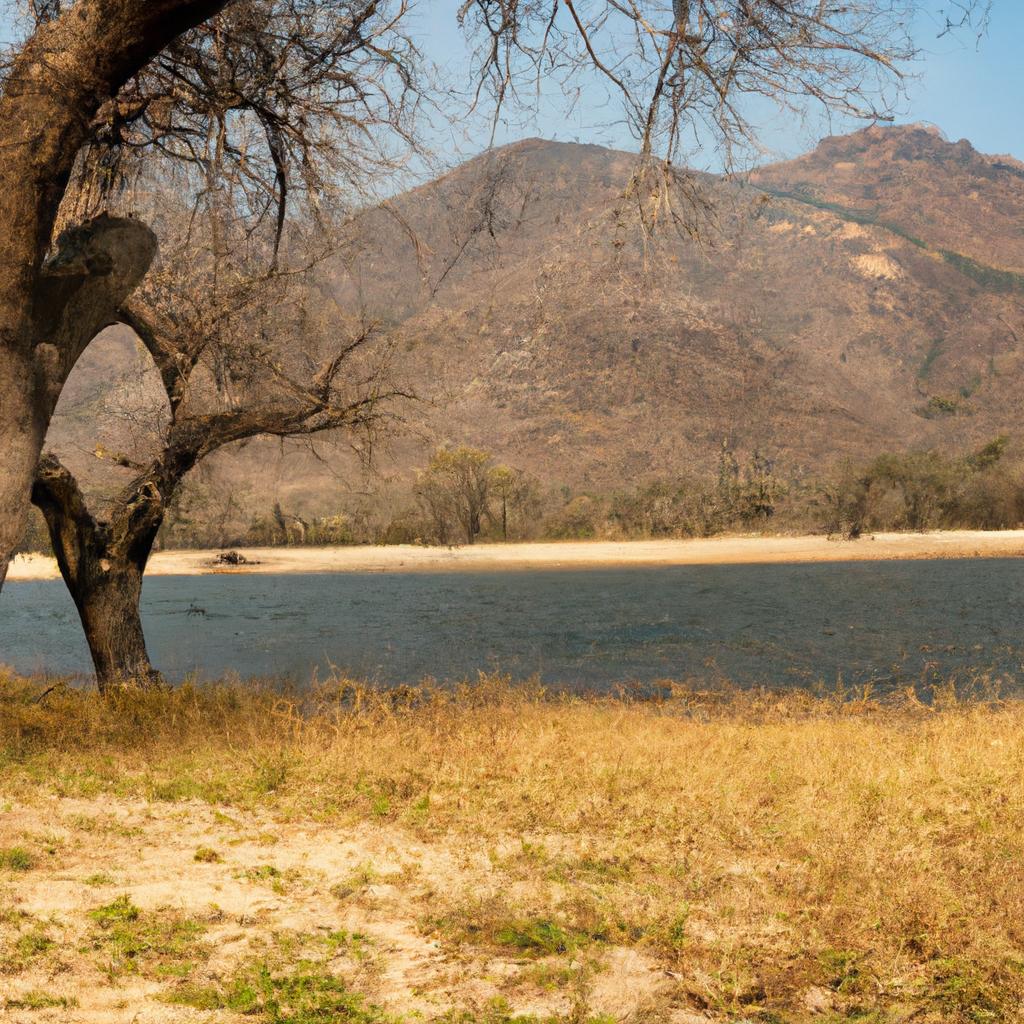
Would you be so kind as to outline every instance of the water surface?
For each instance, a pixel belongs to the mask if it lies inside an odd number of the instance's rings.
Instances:
[[[805,685],[873,681],[891,686],[933,675],[988,669],[1015,679],[1024,664],[1024,561],[1009,559],[784,564],[438,573],[371,573],[153,577],[144,584],[143,613],[152,659],[169,675],[288,675],[301,680],[336,669],[384,683],[470,678],[480,669],[500,669],[522,679],[538,673],[544,681],[601,689],[623,681],[726,678],[741,684]],[[0,595],[0,660],[24,672],[87,673],[90,664],[74,608],[61,582],[9,583]]]

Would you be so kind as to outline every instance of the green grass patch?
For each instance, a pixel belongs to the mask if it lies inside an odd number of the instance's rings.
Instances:
[[[113,885],[116,881],[114,877],[104,872],[99,872],[88,875],[82,880],[84,884],[93,887],[103,887]]]
[[[117,924],[136,921],[141,913],[140,909],[131,902],[127,894],[123,894],[112,902],[89,912],[89,917],[102,927],[107,928]]]
[[[70,1009],[79,1006],[78,1001],[75,997],[55,996],[40,990],[31,990],[17,997],[7,999],[3,1005],[6,1010],[29,1010],[34,1011],[57,1008]]]
[[[516,1013],[504,998],[498,997],[491,1000],[482,1009],[466,1010],[452,1010],[440,1017],[434,1018],[432,1024],[618,1024],[617,1019],[609,1015],[591,1015],[575,1010],[566,1016],[562,1015],[548,1016],[524,1015]]]
[[[209,949],[202,940],[206,928],[202,922],[173,913],[163,912],[144,913],[124,895],[111,903],[91,911],[89,916],[99,926],[91,935],[89,948],[101,954],[101,967],[110,978],[135,973],[152,978],[186,978],[195,966],[209,957]]]
[[[569,928],[549,919],[512,921],[494,932],[494,940],[497,944],[540,955],[551,955],[571,952],[589,943],[590,937],[585,933]]]
[[[367,1005],[362,997],[350,991],[344,983],[318,963],[301,962],[288,970],[276,971],[264,963],[253,963],[245,966],[223,984],[210,986],[186,986],[169,996],[167,1001],[201,1010],[227,1010],[270,1024],[383,1024],[389,1020],[378,1008]]]
[[[0,849],[0,869],[22,872],[30,870],[34,865],[34,859],[29,851],[19,845],[10,848]]]
[[[14,945],[15,951],[20,959],[26,962],[33,960],[54,947],[55,943],[42,929],[36,929],[19,936]]]

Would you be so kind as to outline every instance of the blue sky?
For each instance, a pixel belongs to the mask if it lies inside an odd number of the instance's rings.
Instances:
[[[1008,154],[1024,158],[1024,0],[994,0],[989,30],[979,41],[969,32],[956,37],[940,37],[940,10],[950,8],[950,0],[925,0],[915,28],[915,40],[922,51],[920,60],[908,69],[913,77],[897,113],[897,123],[925,121],[936,124],[953,141],[966,137],[982,152]],[[595,142],[633,149],[627,132],[621,126],[602,124],[608,117],[597,104],[580,103],[568,118],[560,101],[546,104],[537,116],[500,127],[495,141],[504,142],[531,135],[567,141]],[[459,0],[435,0],[429,3],[419,2],[415,15],[428,54],[453,72],[465,58],[465,49],[454,21]],[[808,149],[830,129],[818,118],[802,126],[776,117],[766,107],[760,120],[764,140],[774,157],[789,157]],[[487,134],[477,125],[460,139],[452,139],[459,149],[474,152],[486,146]],[[835,121],[830,128],[833,134],[855,129],[859,123]],[[695,163],[714,169],[715,156],[695,156]]]
[[[922,22],[919,43],[929,51],[917,71],[920,77],[911,87],[906,120],[922,120],[936,123],[953,141],[966,137],[982,152],[1010,154],[1024,160],[1024,2],[1020,0],[995,0],[989,31],[975,46],[973,40],[956,41],[935,38],[935,23]]]
[[[1011,154],[1024,160],[1024,0],[994,0],[989,31],[977,42],[971,35],[939,38],[939,11],[953,0],[925,0],[915,33],[923,58],[910,69],[914,77],[898,113],[897,122],[927,121],[936,124],[953,141],[966,137],[982,152]],[[500,143],[534,135],[564,141],[592,142],[632,149],[628,133],[609,116],[600,89],[589,92],[568,116],[561,96],[548,98],[536,115],[518,115],[514,121],[500,125],[494,141]],[[454,16],[461,0],[418,0],[411,15],[414,32],[427,56],[445,69],[454,83],[465,81],[466,50]],[[821,135],[855,129],[856,123],[836,121],[830,127],[817,119],[801,125],[758,107],[763,140],[774,158],[793,156],[811,147]],[[451,128],[436,127],[442,163],[481,151],[489,141],[489,126],[480,120]],[[699,167],[715,170],[715,155],[695,153],[692,161]],[[10,33],[6,17],[0,13],[0,39]],[[0,0],[0,9],[11,1]]]

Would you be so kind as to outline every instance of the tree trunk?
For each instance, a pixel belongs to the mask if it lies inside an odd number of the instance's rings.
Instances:
[[[28,505],[28,497],[46,430],[34,404],[34,375],[31,361],[0,346],[0,589],[5,579],[11,554],[22,537]]]
[[[114,566],[108,559],[94,560],[88,556],[79,564],[79,584],[72,592],[80,617],[95,668],[98,686],[102,693],[110,685],[132,683],[144,686],[154,685],[160,681],[159,673],[153,668],[148,655],[139,611],[142,585],[142,573],[132,564]]]
[[[148,493],[135,496],[135,500],[123,502],[110,523],[94,520],[74,477],[54,456],[48,455],[39,462],[31,498],[44,515],[60,571],[76,605],[93,660],[99,689],[103,692],[109,685],[131,683],[146,687],[162,681],[148,658],[139,610],[143,575],[162,517],[163,502]]]
[[[101,298],[107,279],[118,276],[117,259],[85,260],[56,266],[57,281],[46,282],[44,262],[53,244],[53,229],[75,160],[89,136],[95,115],[126,83],[174,38],[220,11],[228,0],[80,0],[33,33],[7,71],[0,92],[0,317],[0,590],[12,553],[23,529],[34,469],[52,411],[68,373],[81,352],[69,339],[88,333],[93,324],[73,303],[95,277],[101,282],[88,298]],[[142,275],[115,300],[120,303]]]
[[[104,328],[117,320],[119,307],[145,275],[156,253],[156,239],[150,229],[136,220],[101,216],[63,234],[56,253],[43,267],[32,293],[36,310],[32,319],[31,344],[0,346],[0,590],[5,579],[9,558],[23,531],[33,480],[48,426],[65,381],[88,343]]]

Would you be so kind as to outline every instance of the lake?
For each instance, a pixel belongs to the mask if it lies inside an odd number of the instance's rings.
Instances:
[[[152,659],[168,676],[287,675],[303,681],[336,669],[385,684],[474,677],[478,669],[499,669],[522,679],[538,673],[543,681],[603,690],[620,682],[668,678],[796,686],[874,681],[883,687],[981,669],[1016,680],[1024,663],[1024,562],[1012,558],[777,565],[733,565],[446,573],[370,573],[153,577],[144,586],[143,613]],[[90,663],[72,602],[60,582],[9,583],[0,595],[0,660],[23,672],[88,673]]]

